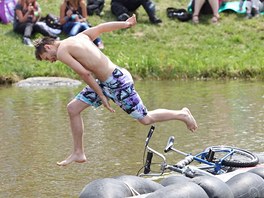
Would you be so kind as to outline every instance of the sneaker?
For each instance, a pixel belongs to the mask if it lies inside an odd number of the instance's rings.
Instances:
[[[25,37],[23,39],[23,43],[28,46],[33,47],[33,45],[30,39],[31,38]]]
[[[151,18],[150,17],[150,22],[154,24],[157,24],[162,23],[162,20],[158,18],[155,16]]]

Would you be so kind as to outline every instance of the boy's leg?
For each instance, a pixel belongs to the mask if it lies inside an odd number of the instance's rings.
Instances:
[[[57,162],[58,165],[63,166],[64,166],[71,163],[72,162],[77,162],[81,163],[86,161],[86,157],[84,152],[83,143],[83,133],[84,129],[83,125],[83,121],[81,116],[81,112],[88,107],[89,107],[89,105],[79,100],[75,99],[74,99],[68,104],[67,108],[69,116],[73,140],[73,151],[71,155],[66,159],[60,162]]]
[[[147,110],[142,101],[139,95],[134,88],[133,80],[131,75],[126,69],[122,68],[117,68],[113,73],[113,77],[109,82],[105,83],[107,87],[112,89],[112,96],[110,93],[108,97],[113,99],[115,103],[119,106],[132,117],[137,120],[141,123],[147,125],[152,124],[156,122],[159,122],[171,120],[179,120],[184,122],[189,130],[194,131],[198,128],[196,122],[188,108],[184,108],[181,110],[175,110],[159,109],[151,111],[147,111]]]
[[[174,110],[162,109],[158,109],[151,111],[149,111],[147,115],[144,118],[140,119],[139,120],[140,123],[147,125],[152,124],[156,122],[160,122],[172,120],[178,120],[183,122],[186,124],[187,128],[193,132],[198,128],[197,124],[194,118],[188,108],[184,107],[186,108],[184,108],[180,110]]]

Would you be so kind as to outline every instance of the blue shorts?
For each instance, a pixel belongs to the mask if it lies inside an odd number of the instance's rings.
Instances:
[[[106,81],[102,82],[98,82],[100,87],[102,88],[104,94],[107,98],[112,100],[126,112],[131,116],[136,119],[141,119],[147,115],[147,110],[142,101],[140,97],[134,88],[134,83],[132,78],[129,72],[124,69],[116,68],[111,75]],[[102,103],[100,98],[95,91],[93,91],[88,85],[76,96],[76,100],[77,99],[95,107],[99,107]]]

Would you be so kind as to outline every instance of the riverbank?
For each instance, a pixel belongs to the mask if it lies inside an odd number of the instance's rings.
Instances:
[[[257,79],[264,80],[264,60],[262,57],[264,53],[263,42],[263,16],[255,19],[246,20],[243,15],[231,13],[220,13],[221,19],[220,24],[214,25],[210,23],[210,16],[202,16],[199,25],[194,25],[190,22],[181,22],[169,19],[166,15],[166,7],[172,7],[183,8],[187,7],[187,3],[182,1],[176,2],[172,2],[168,0],[160,1],[156,1],[157,14],[162,18],[163,22],[160,26],[149,24],[147,15],[141,7],[138,12],[138,25],[129,29],[106,33],[101,36],[106,47],[104,52],[113,62],[130,70],[135,79],[156,79],[160,80],[189,79],[211,79],[228,78]],[[0,24],[0,36],[1,42],[0,55],[0,84],[13,83],[25,78],[37,76],[58,76],[62,77],[79,78],[68,67],[58,62],[54,64],[34,60],[34,49],[23,45],[21,41],[21,36],[16,34],[12,30],[12,24],[4,25]],[[39,0],[44,17],[48,12],[58,14],[59,8],[60,0],[51,1]],[[89,22],[94,25],[103,22],[115,20],[109,9],[110,0],[106,0],[105,13],[103,17],[93,16],[89,16]],[[37,38],[42,35],[36,35]]]

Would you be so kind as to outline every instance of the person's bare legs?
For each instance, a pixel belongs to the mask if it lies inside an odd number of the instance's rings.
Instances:
[[[144,118],[138,121],[141,123],[147,125],[152,124],[156,122],[159,122],[173,120],[178,120],[183,122],[186,124],[187,128],[193,132],[198,128],[197,124],[194,118],[188,108],[184,107],[183,109],[179,110],[158,109],[151,111],[147,112],[149,113]]]
[[[217,23],[220,17],[219,16],[218,9],[219,11],[219,1],[217,0],[208,0],[213,12],[213,16],[211,20],[213,24],[214,23]]]
[[[197,24],[198,22],[199,24],[199,14],[201,9],[205,2],[205,0],[195,0],[194,3],[194,9],[193,18],[193,22]]]
[[[81,163],[86,162],[86,157],[84,152],[83,143],[83,133],[84,129],[83,125],[83,121],[81,116],[81,112],[89,106],[83,102],[75,99],[74,99],[68,104],[67,108],[69,116],[72,133],[73,141],[73,151],[71,155],[67,158],[61,162],[57,162],[57,165],[62,166],[68,165],[69,164],[73,162],[76,162]]]
[[[246,17],[247,19],[251,19],[252,17],[252,2],[251,1],[247,1],[245,2],[246,10]]]

